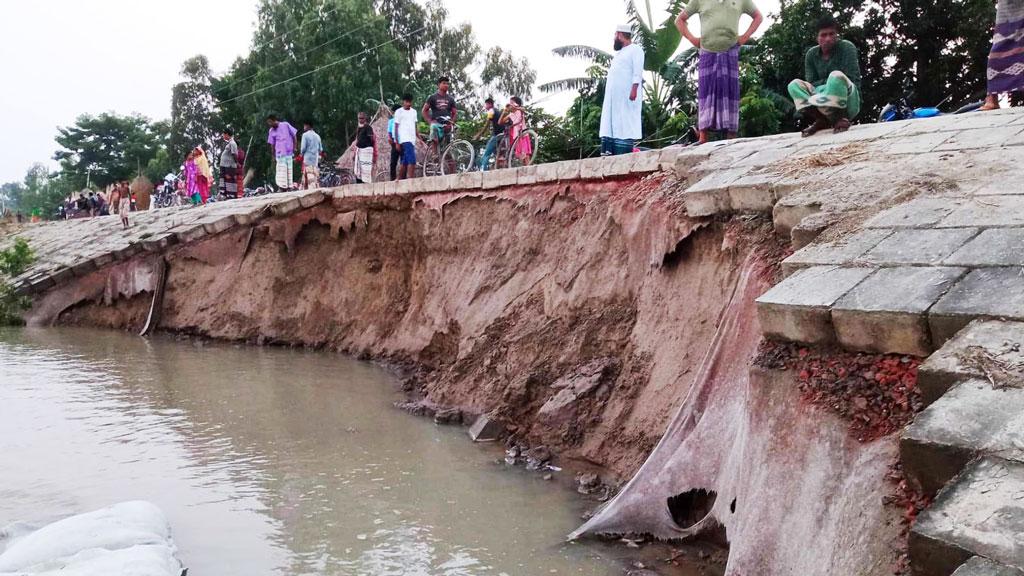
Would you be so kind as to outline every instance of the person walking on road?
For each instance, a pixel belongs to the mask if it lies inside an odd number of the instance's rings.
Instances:
[[[307,190],[319,187],[320,176],[319,163],[323,150],[321,137],[314,131],[314,124],[312,120],[306,120],[303,125],[304,129],[301,139],[300,153],[302,158],[302,187]]]
[[[402,148],[398,141],[398,136],[395,127],[395,119],[394,115],[402,106],[395,106],[392,112],[392,116],[388,122],[388,138],[390,150],[390,180],[394,181],[398,179],[398,167],[402,154]]]
[[[219,164],[220,172],[220,191],[221,195],[227,198],[237,198],[239,188],[238,184],[239,180],[238,174],[239,164],[238,160],[239,156],[237,144],[233,137],[233,131],[225,128],[222,132],[222,137],[225,144],[220,156]]]
[[[365,112],[358,112],[358,125],[356,136],[356,151],[354,163],[354,172],[357,183],[373,183],[373,171],[377,161],[377,144],[375,132]]]
[[[625,154],[632,152],[636,142],[642,138],[642,89],[645,55],[642,48],[632,42],[632,28],[626,24],[617,28],[614,41],[615,55],[610,65],[606,85],[601,120],[600,132],[602,156]]]
[[[739,128],[740,83],[739,74],[739,55],[741,47],[746,44],[763,22],[763,16],[752,0],[691,0],[676,18],[676,25],[682,36],[699,49],[698,74],[698,118],[699,144],[707,143],[709,131],[725,132],[727,138],[736,138]],[[700,15],[701,37],[697,39],[688,28],[687,20],[694,15]],[[750,16],[753,22],[742,36],[738,34],[740,19],[743,14]]]
[[[1000,108],[999,95],[1024,91],[1024,0],[998,0],[996,20],[991,51],[988,58],[987,76],[988,80],[988,93],[985,103],[981,109],[986,111]]]
[[[295,150],[297,145],[297,130],[287,122],[279,120],[274,114],[267,116],[267,123],[269,128],[267,141],[271,148],[271,152],[275,160],[275,183],[280,189],[288,190],[294,187],[293,167]]]
[[[415,177],[416,163],[417,123],[418,119],[416,110],[412,108],[412,95],[403,95],[403,107],[395,112],[395,129],[402,152],[399,179],[410,179]]]
[[[123,229],[127,230],[130,226],[129,220],[130,204],[130,193],[128,184],[126,181],[120,183],[116,186],[115,191],[117,198],[118,214],[123,225]]]

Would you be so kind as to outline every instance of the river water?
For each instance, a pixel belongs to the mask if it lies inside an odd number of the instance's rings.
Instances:
[[[440,427],[392,408],[401,395],[394,377],[377,367],[332,354],[180,341],[165,336],[147,340],[119,333],[73,329],[0,329],[0,526],[16,520],[40,524],[121,501],[140,499],[154,502],[167,513],[181,557],[192,575],[329,574],[352,575],[460,575],[623,574],[622,548],[598,544],[564,544],[563,539],[579,522],[582,503],[573,493],[524,470],[509,470],[496,462],[500,452],[469,443],[463,429]]]

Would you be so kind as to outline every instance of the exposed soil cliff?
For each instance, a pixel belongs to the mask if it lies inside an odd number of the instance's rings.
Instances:
[[[898,529],[886,524],[880,496],[886,489],[884,477],[894,457],[894,442],[885,439],[864,448],[848,437],[846,424],[802,403],[798,386],[749,379],[761,332],[757,329],[751,300],[770,283],[782,250],[766,219],[698,220],[687,216],[674,192],[679,187],[665,176],[409,197],[340,198],[254,227],[239,227],[171,250],[160,328],[257,343],[312,345],[405,365],[413,390],[427,404],[492,414],[529,444],[544,444],[561,457],[593,463],[626,480],[640,468],[683,405],[703,422],[685,459],[692,470],[674,481],[666,468],[656,485],[672,491],[714,487],[745,507],[739,517],[771,529],[740,528],[737,520],[725,521],[729,499],[718,502],[715,517],[729,526],[733,557],[729,574],[828,574],[831,569],[858,569],[858,574],[886,574],[889,559],[885,557]],[[41,310],[63,310],[59,321],[137,327],[144,297],[103,300],[102,293],[65,290],[37,301]],[[659,511],[640,520],[635,530],[661,534],[645,518],[670,516],[667,498],[676,493],[647,495],[646,505]],[[818,545],[800,553],[792,544],[824,524],[832,527]],[[819,473],[803,482],[779,483],[810,461]],[[832,490],[857,488],[855,500],[832,499]],[[628,532],[632,528],[605,515],[598,524]],[[720,377],[708,379],[707,359],[714,357]],[[103,269],[82,282],[102,284]],[[803,492],[791,505],[786,486]],[[799,528],[783,540],[787,525]],[[816,565],[811,556],[832,558]],[[798,523],[783,516],[801,514]]]

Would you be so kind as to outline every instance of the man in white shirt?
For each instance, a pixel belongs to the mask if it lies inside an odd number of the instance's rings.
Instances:
[[[602,156],[623,154],[632,152],[636,142],[642,138],[641,114],[642,110],[642,98],[640,92],[642,87],[645,57],[643,49],[632,42],[632,28],[626,24],[617,28],[614,46],[617,52],[609,67],[602,113],[600,133],[602,150]]]
[[[399,173],[399,179],[410,179],[415,177],[416,163],[417,124],[418,118],[416,110],[412,108],[412,96],[407,94],[402,97],[403,107],[396,111],[394,116],[395,128],[398,138],[398,142],[402,149],[401,158],[401,167]]]

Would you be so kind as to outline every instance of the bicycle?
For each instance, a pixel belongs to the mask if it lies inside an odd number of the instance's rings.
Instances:
[[[515,168],[534,164],[540,148],[541,139],[534,129],[525,128],[511,144],[507,153],[506,167]],[[521,159],[515,152],[524,138],[528,138],[531,145],[531,153],[527,156]],[[511,134],[507,132],[506,140],[510,138]]]
[[[443,117],[435,119],[442,122],[444,135],[434,148],[428,139],[426,153],[422,165],[423,176],[432,176],[464,173],[472,170],[476,153],[473,144],[467,140],[457,139],[458,127],[448,118]]]
[[[486,166],[482,162],[478,165],[474,165],[474,170],[478,170],[489,171],[508,167],[508,154],[511,149],[510,133],[507,129],[500,137],[495,147],[495,151],[487,160]],[[480,151],[480,157],[482,161],[486,153],[486,146],[490,139],[488,140]]]

